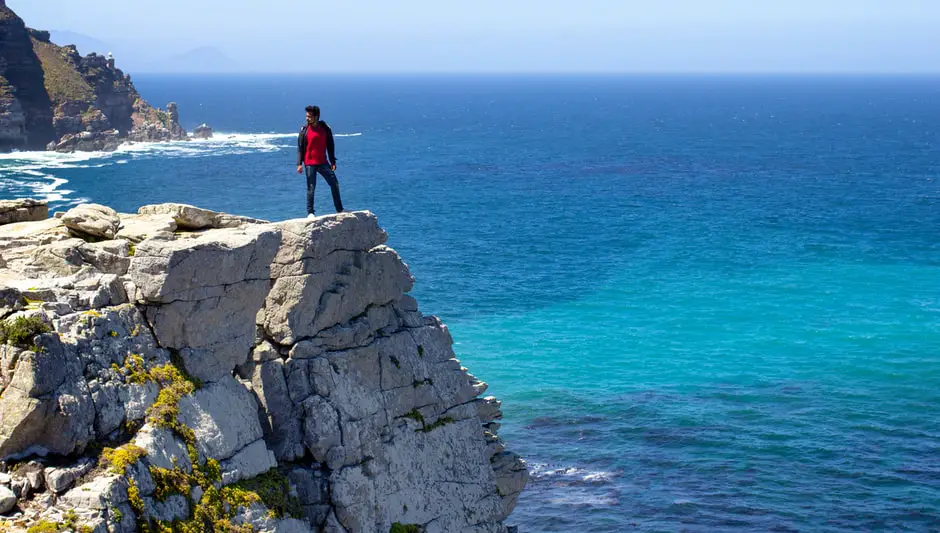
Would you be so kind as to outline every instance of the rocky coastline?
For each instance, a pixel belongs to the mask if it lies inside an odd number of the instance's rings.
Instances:
[[[50,218],[41,201],[14,201],[0,206],[0,531],[163,532],[216,531],[366,533],[508,533],[516,529],[505,523],[529,477],[525,462],[499,440],[500,401],[483,395],[487,387],[456,361],[448,329],[436,317],[422,313],[409,292],[415,282],[371,212],[362,211],[274,223],[177,204],[144,205],[134,214],[118,213],[106,207],[87,203]]]
[[[157,142],[188,139],[186,132],[179,124],[179,112],[175,103],[168,104],[166,110],[153,107],[142,98],[132,83],[130,76],[115,66],[114,58],[93,54],[82,56],[73,45],[61,46],[51,42],[49,32],[31,29],[4,3],[0,1],[0,153],[15,150],[96,151],[112,151],[125,142]]]

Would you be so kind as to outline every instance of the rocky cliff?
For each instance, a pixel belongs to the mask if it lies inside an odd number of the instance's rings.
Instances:
[[[501,404],[493,397],[480,397],[487,388],[456,361],[447,329],[436,317],[424,315],[408,294],[414,280],[370,212],[357,212],[272,223],[172,204],[142,207],[137,214],[120,214],[102,206],[82,205],[57,218],[0,225],[0,461],[0,530],[124,532],[436,532],[497,533],[511,530],[504,524],[528,478],[524,461],[504,448],[497,435]]]
[[[42,65],[33,50],[29,33],[22,20],[4,4],[0,4],[0,152],[15,149],[41,150],[54,139],[51,102],[44,86]]]
[[[113,150],[123,141],[159,141],[185,139],[187,134],[179,124],[175,103],[170,105],[166,111],[155,109],[140,97],[129,77],[116,67],[113,59],[93,54],[82,57],[74,46],[58,46],[51,42],[49,32],[27,29],[22,21],[7,6],[0,6],[0,123],[0,150],[49,148],[61,151],[90,150]]]

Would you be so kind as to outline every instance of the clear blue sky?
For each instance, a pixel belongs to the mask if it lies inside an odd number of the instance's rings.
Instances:
[[[232,58],[240,71],[409,72],[855,72],[940,72],[940,0],[475,0],[469,3],[434,0],[335,0],[328,2],[305,0],[81,0],[8,0],[8,4],[32,27],[75,32],[99,39],[114,48],[119,64],[145,65],[199,46],[213,46]]]

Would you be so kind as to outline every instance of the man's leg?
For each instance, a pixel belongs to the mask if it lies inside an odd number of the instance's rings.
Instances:
[[[340,194],[338,180],[335,174],[332,170],[329,165],[319,165],[318,169],[331,189],[334,206],[337,213],[343,212],[343,206]]]
[[[307,187],[306,188],[306,208],[308,214],[315,214],[314,203],[314,197],[317,175],[316,166],[307,165],[305,166]]]

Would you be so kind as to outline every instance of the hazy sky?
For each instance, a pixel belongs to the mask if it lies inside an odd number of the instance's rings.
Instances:
[[[436,0],[365,1],[241,0],[8,0],[8,4],[32,27],[75,32],[102,40],[114,49],[119,65],[144,65],[202,45],[216,47],[234,60],[240,70],[266,71],[443,72],[464,71],[617,72],[940,72],[940,0],[625,0],[477,0],[459,3]]]

